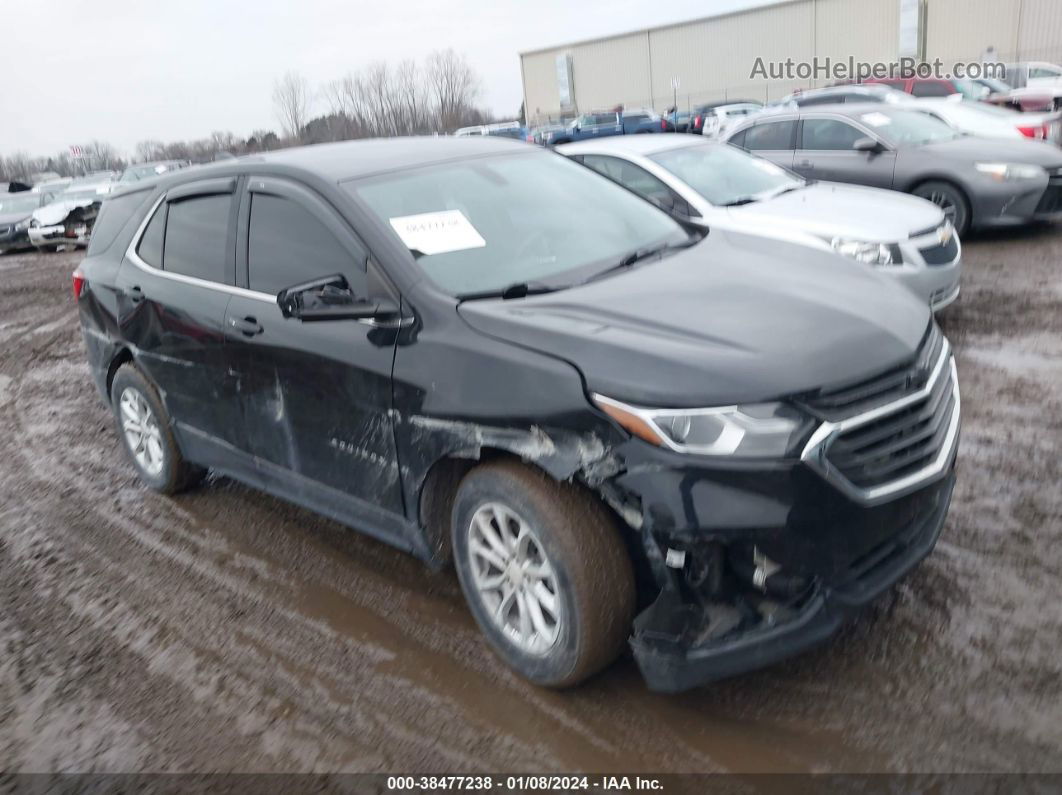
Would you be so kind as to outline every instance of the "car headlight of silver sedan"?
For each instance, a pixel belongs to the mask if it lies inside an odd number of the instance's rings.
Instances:
[[[592,400],[604,412],[632,435],[652,444],[682,453],[711,456],[729,456],[755,458],[781,458],[787,456],[811,424],[811,420],[786,404],[779,402],[709,408],[673,409],[651,409],[633,406],[595,393]]]
[[[883,266],[898,265],[903,263],[902,253],[898,245],[889,243],[871,242],[835,237],[830,242],[833,249],[841,255],[862,263],[874,266]]]
[[[1046,176],[1046,171],[1037,165],[1001,163],[987,163],[976,163],[975,167],[977,171],[999,182],[1034,179]]]

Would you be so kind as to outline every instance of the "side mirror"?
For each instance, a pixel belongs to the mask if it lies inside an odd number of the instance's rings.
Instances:
[[[283,316],[309,322],[336,320],[379,318],[398,314],[398,306],[388,299],[369,301],[358,298],[353,294],[345,277],[337,274],[292,286],[278,293],[277,302]]]
[[[856,151],[863,152],[870,154],[877,154],[886,150],[882,143],[870,137],[864,137],[855,141],[852,148]]]

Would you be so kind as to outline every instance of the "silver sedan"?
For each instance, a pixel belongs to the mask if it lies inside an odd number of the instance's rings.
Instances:
[[[961,247],[957,236],[939,207],[926,200],[886,190],[823,182],[809,182],[769,161],[724,144],[708,142],[699,136],[672,135],[664,136],[628,136],[572,143],[556,149],[632,190],[682,220],[700,225],[773,237],[827,250],[896,277],[936,311],[955,301],[960,291]]]

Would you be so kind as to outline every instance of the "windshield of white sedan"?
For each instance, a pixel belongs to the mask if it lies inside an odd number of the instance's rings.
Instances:
[[[349,183],[347,187],[399,236],[434,283],[451,294],[464,296],[504,290],[514,285],[568,286],[607,270],[635,252],[688,243],[689,236],[676,222],[640,198],[578,164],[556,155],[536,152],[484,158],[413,169]]]
[[[894,145],[915,145],[955,139],[961,135],[945,123],[918,111],[898,110],[866,112],[860,116],[861,121]]]
[[[722,145],[702,145],[674,149],[649,156],[653,160],[693,188],[715,206],[727,205],[766,197],[775,193],[804,185],[803,181],[784,169],[766,160],[749,155],[734,147]]]

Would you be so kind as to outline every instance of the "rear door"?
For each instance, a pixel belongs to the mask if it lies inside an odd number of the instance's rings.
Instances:
[[[174,188],[155,203],[137,234],[116,278],[120,296],[119,318],[122,336],[134,346],[136,361],[158,388],[187,454],[199,463],[210,463],[218,440],[231,445],[241,444],[238,408],[232,400],[224,354],[224,314],[234,290],[235,178],[201,180]]]
[[[243,291],[229,303],[225,319],[229,357],[248,434],[248,448],[264,480],[296,500],[306,502],[307,483],[324,487],[325,500],[329,492],[340,495],[345,512],[355,500],[360,514],[372,516],[375,509],[400,515],[403,509],[391,413],[391,375],[397,334],[373,321],[339,320],[308,322],[283,317],[275,298],[280,290],[324,276],[342,274],[358,297],[397,297],[369,264],[368,253],[342,218],[324,200],[304,186],[284,179],[251,177],[241,199],[238,243],[237,280]]]
[[[842,117],[803,118],[799,132],[800,141],[792,168],[807,179],[854,183],[883,188],[892,188],[895,166],[895,152],[890,150],[878,153],[860,151],[853,149],[855,142],[873,135]]]

